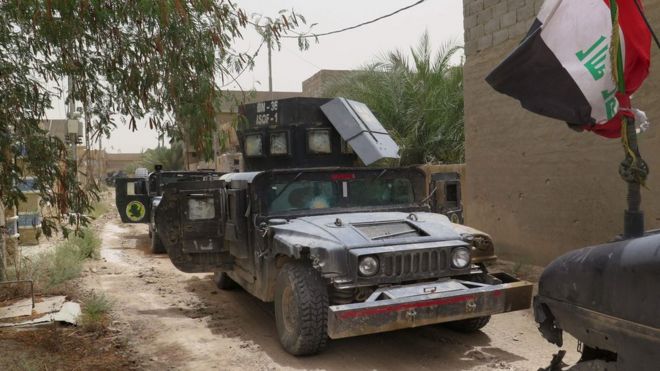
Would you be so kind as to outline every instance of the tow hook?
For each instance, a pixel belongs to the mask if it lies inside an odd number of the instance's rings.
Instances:
[[[407,311],[405,315],[406,315],[407,318],[414,322],[415,319],[417,315],[416,311],[413,309],[411,309]]]
[[[474,300],[470,300],[466,302],[466,307],[465,309],[466,313],[471,313],[476,311],[477,307],[477,306]]]

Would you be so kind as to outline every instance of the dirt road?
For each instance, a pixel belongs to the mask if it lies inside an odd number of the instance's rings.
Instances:
[[[124,225],[113,215],[102,227],[102,260],[93,264],[83,282],[89,288],[105,292],[114,302],[113,330],[119,331],[126,339],[144,369],[227,370],[306,369],[355,370],[534,370],[547,365],[557,349],[541,338],[534,324],[531,310],[495,316],[483,332],[468,335],[456,333],[437,326],[331,341],[325,352],[317,356],[298,358],[289,355],[280,348],[277,338],[272,305],[262,303],[241,290],[228,292],[217,289],[208,275],[185,274],[176,270],[165,255],[154,255],[149,252],[149,241],[146,225]],[[576,342],[568,338],[564,347],[569,351],[564,360],[572,363],[577,359]]]

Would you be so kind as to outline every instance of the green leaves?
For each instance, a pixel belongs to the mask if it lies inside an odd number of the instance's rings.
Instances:
[[[401,165],[431,162],[455,163],[462,162],[464,157],[462,64],[454,66],[450,64],[450,60],[461,48],[450,43],[442,44],[437,53],[433,53],[429,37],[426,32],[420,39],[418,45],[410,50],[411,58],[398,49],[388,53],[362,70],[334,83],[325,93],[326,96],[342,96],[361,101],[368,105],[401,148]]]
[[[173,142],[170,148],[162,147],[158,147],[154,149],[149,149],[144,152],[142,160],[134,164],[134,168],[141,167],[145,167],[151,171],[155,171],[155,165],[162,165],[164,170],[182,170],[184,166],[183,149],[181,142]],[[129,169],[128,173],[134,173],[134,169]]]
[[[45,201],[57,208],[59,221],[66,217],[76,225],[87,222],[82,216],[90,211],[90,203],[96,197],[94,187],[80,184],[75,176],[74,165],[68,162],[64,144],[45,140],[45,133],[38,126],[57,97],[79,102],[92,114],[91,125],[98,135],[107,135],[119,119],[125,119],[131,128],[136,129],[141,119],[174,139],[181,139],[184,129],[200,155],[209,158],[213,155],[211,143],[223,94],[220,84],[253,65],[253,55],[235,51],[233,45],[250,22],[244,11],[228,0],[125,0],[10,0],[0,2],[0,162],[0,198],[10,205],[21,196],[15,181],[29,173],[37,178],[38,191],[44,194]],[[268,21],[268,30],[274,41],[304,22],[304,18],[287,10]],[[61,97],[61,81],[68,76],[73,77],[73,94]],[[57,224],[46,221],[43,225],[50,231]],[[19,156],[24,166],[17,166]]]

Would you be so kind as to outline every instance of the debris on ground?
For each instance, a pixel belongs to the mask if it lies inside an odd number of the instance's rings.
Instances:
[[[4,305],[0,307],[0,327],[7,327],[35,325],[53,322],[62,322],[76,325],[81,311],[80,304],[72,301],[66,301],[66,296],[55,296],[51,297],[39,298],[33,304],[32,299],[23,299]]]

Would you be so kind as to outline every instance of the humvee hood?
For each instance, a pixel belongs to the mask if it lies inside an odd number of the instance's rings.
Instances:
[[[285,224],[272,226],[275,240],[290,246],[308,247],[312,249],[355,248],[385,245],[456,240],[461,240],[461,236],[453,229],[452,224],[446,216],[438,214],[422,212],[411,213],[393,212],[374,212],[370,213],[349,213],[303,217],[291,220]]]

